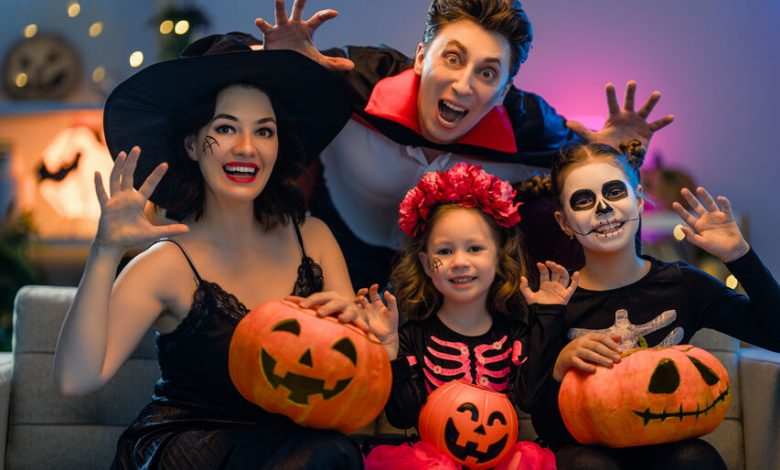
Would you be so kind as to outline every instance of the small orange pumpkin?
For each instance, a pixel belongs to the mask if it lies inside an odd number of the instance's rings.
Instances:
[[[560,412],[567,429],[577,441],[583,444],[601,444],[613,447],[628,447],[678,441],[704,435],[714,430],[725,417],[731,398],[729,377],[725,368],[712,354],[690,345],[678,345],[671,347],[646,348],[634,349],[623,353],[621,361],[612,368],[598,367],[595,373],[590,374],[574,369],[569,369],[562,382],[558,398]]]
[[[346,433],[359,429],[374,420],[382,410],[389,396],[391,385],[391,373],[389,359],[384,348],[375,337],[368,335],[352,325],[344,324],[333,318],[319,318],[313,310],[303,309],[288,301],[274,301],[257,306],[238,323],[231,341],[229,353],[229,373],[232,381],[243,397],[268,411],[286,415],[299,424],[315,428],[336,429]]]
[[[446,383],[432,392],[419,414],[418,427],[421,439],[434,445],[441,452],[449,456],[457,462],[471,469],[483,469],[495,467],[507,454],[516,442],[519,428],[517,416],[513,405],[506,395],[466,382],[457,380]]]

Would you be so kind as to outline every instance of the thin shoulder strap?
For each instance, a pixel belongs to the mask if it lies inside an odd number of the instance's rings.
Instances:
[[[201,278],[198,272],[193,263],[181,244],[175,240],[171,238],[163,238],[153,242],[151,246],[160,242],[166,242],[166,241],[174,243],[180,250],[184,256],[191,268],[199,285],[201,282]]]
[[[297,224],[293,223],[293,225],[295,232],[301,251],[302,254],[302,258],[308,258],[307,254],[306,254],[303,242],[302,237],[299,226]]]

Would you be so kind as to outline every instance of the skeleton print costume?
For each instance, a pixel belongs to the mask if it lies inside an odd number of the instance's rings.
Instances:
[[[485,334],[478,336],[464,336],[451,330],[435,314],[423,320],[409,320],[399,328],[400,343],[398,358],[392,361],[393,381],[390,399],[385,409],[389,422],[396,427],[406,429],[417,425],[418,414],[429,393],[444,383],[453,380],[466,380],[509,395],[514,406],[526,410],[536,401],[545,383],[557,355],[557,350],[548,346],[546,342],[561,335],[561,323],[565,307],[561,305],[529,305],[530,326],[524,321],[507,319],[494,314],[492,326]]]
[[[555,352],[556,356],[569,340],[590,332],[619,334],[623,338],[620,347],[626,349],[636,347],[635,340],[641,335],[648,341],[648,346],[686,344],[700,328],[710,328],[758,346],[780,352],[780,286],[752,249],[746,255],[725,265],[742,285],[748,295],[742,295],[700,270],[681,261],[669,263],[645,256],[652,264],[647,275],[635,283],[607,291],[592,291],[578,287],[568,305],[559,346]],[[559,384],[550,378],[547,390],[532,413],[534,428],[545,443],[556,449],[574,441],[562,422],[557,404]]]

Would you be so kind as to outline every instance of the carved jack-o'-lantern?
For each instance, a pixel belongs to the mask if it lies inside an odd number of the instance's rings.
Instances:
[[[502,460],[516,442],[518,433],[518,420],[514,407],[506,395],[464,381],[451,381],[433,391],[420,412],[418,424],[421,440],[429,442],[461,464],[471,469],[482,469],[494,467]]]
[[[724,366],[710,353],[690,345],[636,349],[623,353],[621,361],[612,368],[598,367],[595,373],[589,374],[573,369],[566,373],[561,386],[558,399],[563,420],[572,436],[583,444],[602,444],[614,447],[626,447],[678,441],[707,434],[716,428],[724,418],[730,403],[730,380]]]
[[[300,424],[317,428],[337,429],[343,432],[354,431],[374,420],[384,407],[390,393],[391,379],[390,363],[386,351],[376,338],[368,335],[351,325],[339,323],[335,318],[319,318],[314,311],[300,308],[295,304],[285,301],[276,301],[260,305],[247,314],[238,324],[231,340],[229,356],[229,371],[231,379],[238,390],[246,399],[271,412],[284,414]]]

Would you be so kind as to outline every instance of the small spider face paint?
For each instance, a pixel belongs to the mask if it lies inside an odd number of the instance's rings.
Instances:
[[[561,196],[564,207],[562,213],[563,225],[575,235],[584,248],[599,251],[613,251],[633,244],[633,238],[638,228],[638,223],[643,201],[631,186],[622,168],[603,160],[596,160],[574,167],[565,177]]]
[[[219,143],[212,135],[207,135],[204,139],[202,145],[202,153],[205,154],[207,153],[213,155],[214,152],[212,147],[215,145],[219,147]]]

